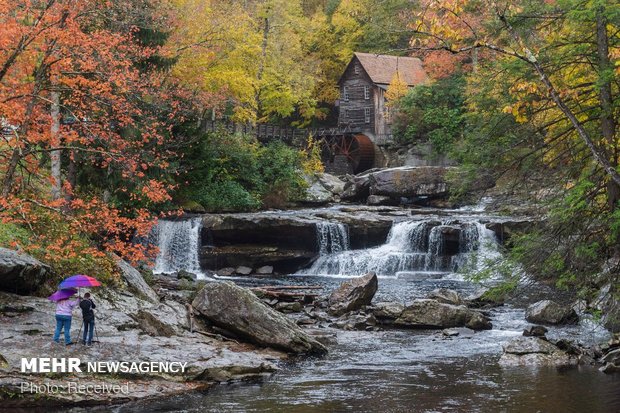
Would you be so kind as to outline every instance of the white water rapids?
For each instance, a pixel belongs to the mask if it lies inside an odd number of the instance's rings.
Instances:
[[[308,275],[343,276],[356,276],[372,271],[384,276],[394,276],[401,272],[453,272],[468,264],[482,270],[486,262],[499,256],[495,234],[478,221],[465,222],[451,221],[407,221],[395,223],[392,227],[385,244],[378,247],[360,250],[349,250],[349,240],[344,238],[348,232],[344,224],[334,223],[326,223],[316,224],[320,255],[311,267],[299,272]],[[447,251],[447,237],[448,233],[457,234],[458,246],[456,251]]]

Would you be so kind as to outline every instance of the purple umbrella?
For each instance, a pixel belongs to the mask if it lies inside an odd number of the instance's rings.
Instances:
[[[97,280],[95,278],[85,275],[78,274],[70,277],[62,281],[59,286],[60,288],[81,287],[96,287],[101,286],[101,283]]]
[[[66,289],[61,289],[57,291],[48,297],[49,300],[54,301],[60,301],[68,298],[76,294],[77,290],[73,288],[68,288]]]

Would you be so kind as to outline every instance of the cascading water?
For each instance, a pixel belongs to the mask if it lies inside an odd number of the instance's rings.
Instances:
[[[200,237],[202,218],[191,218],[193,219],[175,221],[165,220],[160,220],[153,229],[149,237],[149,242],[157,245],[159,249],[159,253],[155,261],[153,272],[168,274],[184,270],[198,275],[202,274],[199,261],[199,250],[201,246]]]
[[[316,224],[317,232],[317,240],[319,247],[319,252],[321,256],[329,254],[338,253],[349,249],[349,239],[347,227],[343,224],[337,223],[322,222]]]
[[[364,250],[350,250],[340,247],[342,230],[337,228],[335,224],[329,229],[317,225],[317,231],[320,247],[320,255],[311,268],[300,272],[304,274],[317,275],[354,276],[373,271],[380,275],[393,276],[400,272],[452,272],[468,264],[472,264],[478,267],[488,259],[497,257],[495,234],[479,222],[461,222],[453,220],[444,222],[434,221],[409,221],[396,223],[392,226],[386,243],[378,247]],[[338,240],[337,244],[334,248],[334,240]],[[477,258],[472,262],[473,255]]]

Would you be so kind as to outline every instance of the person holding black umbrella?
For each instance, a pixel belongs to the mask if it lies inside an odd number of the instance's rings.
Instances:
[[[86,345],[91,345],[93,337],[94,329],[95,318],[93,309],[97,307],[96,306],[90,297],[90,293],[85,293],[83,298],[79,304],[82,311],[84,328],[83,339],[82,343]]]

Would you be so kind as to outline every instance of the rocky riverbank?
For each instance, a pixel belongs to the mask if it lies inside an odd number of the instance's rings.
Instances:
[[[68,346],[53,342],[55,304],[43,298],[0,291],[0,398],[2,407],[81,405],[109,404],[169,395],[207,388],[215,383],[259,377],[270,374],[278,369],[278,362],[293,354],[326,352],[326,348],[278,312],[263,304],[249,290],[236,287],[222,295],[209,296],[222,284],[194,285],[184,292],[160,288],[156,293],[137,271],[120,260],[119,265],[127,288],[113,289],[103,287],[92,290],[96,308],[96,333],[92,347],[79,344],[78,335],[82,316],[73,317],[72,337],[75,344]],[[44,272],[50,269],[24,255],[3,249],[0,278],[12,279],[13,286],[20,284],[37,269]],[[22,371],[23,358],[79,358],[82,373],[27,373]],[[165,363],[184,363],[183,371],[163,372],[155,370],[87,372],[89,362]],[[94,389],[92,386],[119,386],[113,391],[73,391],[71,386]],[[229,304],[228,324],[218,323],[217,313]],[[243,330],[246,317],[256,317],[249,329]],[[232,330],[234,338],[225,337]],[[215,325],[225,328],[215,331]],[[261,331],[270,332],[267,338]],[[193,298],[196,310],[191,306]]]

